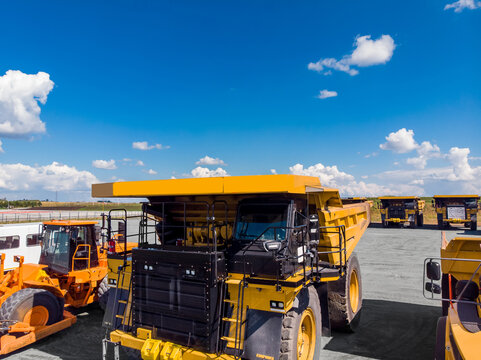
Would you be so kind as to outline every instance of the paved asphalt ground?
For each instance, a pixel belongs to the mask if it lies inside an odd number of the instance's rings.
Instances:
[[[356,249],[361,264],[363,295],[364,299],[360,326],[355,334],[336,333],[330,338],[323,338],[322,358],[329,359],[432,359],[434,352],[436,323],[441,311],[440,302],[425,300],[422,295],[423,279],[423,261],[426,256],[439,256],[441,232],[429,225],[421,229],[393,228],[383,229],[373,224],[366,232]],[[41,360],[66,359],[101,359],[101,341],[104,336],[104,331],[101,326],[103,312],[96,306],[92,305],[82,310],[78,315],[77,324],[64,331],[42,340],[25,349],[13,354],[5,359],[37,359]],[[458,228],[447,231],[447,237],[451,238],[458,234],[467,235],[481,235],[481,231],[473,232]],[[127,358],[121,354],[122,359]]]

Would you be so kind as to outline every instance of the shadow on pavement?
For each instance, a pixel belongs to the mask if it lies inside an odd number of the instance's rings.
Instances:
[[[331,340],[323,349],[341,353],[378,359],[433,359],[436,337],[436,328],[437,320],[441,315],[441,306],[432,306],[412,304],[381,300],[374,300],[364,299],[362,313],[359,328],[352,334],[333,332]]]

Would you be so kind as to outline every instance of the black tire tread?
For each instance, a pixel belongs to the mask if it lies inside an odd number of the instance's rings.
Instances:
[[[4,303],[0,306],[0,320],[21,320],[19,319],[13,319],[14,315],[13,315],[18,306],[28,299],[40,294],[45,296],[51,299],[53,304],[57,306],[58,313],[52,315],[54,316],[48,320],[47,325],[52,324],[62,319],[63,314],[63,309],[61,306],[62,301],[58,301],[57,297],[48,291],[43,289],[29,288],[24,288],[14,293],[6,299]]]
[[[108,276],[105,276],[100,283],[97,290],[98,299],[99,305],[102,309],[103,310],[105,310],[108,302],[108,298],[110,287],[109,289],[108,282]]]

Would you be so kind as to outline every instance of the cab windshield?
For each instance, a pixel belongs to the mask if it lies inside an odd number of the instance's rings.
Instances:
[[[265,241],[273,241],[271,240],[282,241],[286,239],[286,232],[288,208],[288,204],[244,204],[239,207],[238,214],[238,219],[236,227],[235,236],[236,239],[246,241],[250,241],[258,239]]]
[[[71,259],[78,245],[89,243],[88,238],[88,228],[83,226],[70,226],[48,225],[44,227],[43,236],[41,260],[41,263],[48,266],[53,269],[60,272],[66,273],[70,270],[71,264]]]

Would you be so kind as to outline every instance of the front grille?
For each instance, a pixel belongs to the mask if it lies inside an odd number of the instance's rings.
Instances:
[[[404,219],[406,216],[404,207],[389,207],[388,212],[388,218],[395,218]]]
[[[200,351],[215,352],[218,338],[219,307],[222,302],[220,298],[219,284],[214,270],[216,260],[219,274],[224,275],[225,267],[225,261],[222,253],[209,253],[181,251],[133,249],[133,280],[132,284],[133,302],[132,316],[134,329],[139,327],[151,329],[154,338],[173,342],[177,344],[190,347]]]

